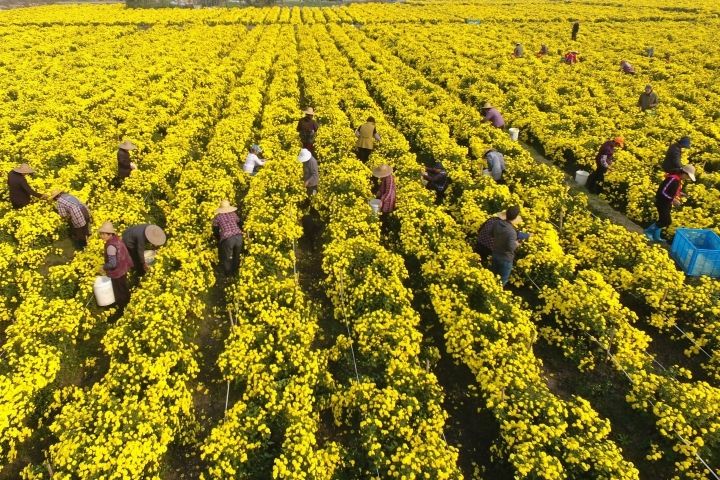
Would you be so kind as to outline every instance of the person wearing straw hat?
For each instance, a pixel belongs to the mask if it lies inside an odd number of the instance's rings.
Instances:
[[[152,224],[140,224],[127,228],[122,235],[122,239],[128,250],[133,261],[138,276],[142,276],[147,272],[148,266],[145,257],[146,243],[154,247],[162,246],[166,241],[166,234],[159,226]]]
[[[490,122],[494,127],[498,128],[502,128],[506,125],[504,119],[496,107],[492,106],[490,102],[485,102],[482,108],[483,118],[486,121]]]
[[[383,164],[373,169],[372,173],[376,178],[380,179],[380,183],[376,198],[381,200],[380,211],[383,214],[389,214],[395,209],[396,201],[396,191],[395,180],[392,167],[386,164]]]
[[[262,149],[258,144],[253,144],[250,148],[249,152],[247,156],[243,167],[243,171],[249,175],[254,176],[265,163],[265,160],[260,158],[259,155],[262,154]]]
[[[589,192],[597,194],[601,193],[605,174],[614,162],[614,155],[616,148],[624,148],[624,138],[619,136],[607,141],[602,144],[596,156],[596,168],[588,177],[586,187]]]
[[[670,145],[666,153],[662,166],[664,172],[669,173],[675,172],[679,173],[683,167],[682,162],[682,150],[685,148],[689,148],[691,144],[691,140],[689,136],[685,136]]]
[[[319,181],[318,163],[311,151],[303,147],[298,156],[298,161],[303,164],[303,180],[308,196],[316,194]]]
[[[26,176],[35,172],[27,163],[23,163],[12,169],[8,174],[8,180],[7,180],[9,196],[13,209],[19,209],[27,205],[31,202],[31,197],[42,198],[47,198],[42,194],[36,192],[27,182]]]
[[[243,236],[241,220],[236,213],[237,207],[231,206],[229,200],[222,200],[219,206],[215,211],[215,216],[212,222],[213,233],[218,243],[218,249],[219,259],[222,270],[226,276],[231,276],[238,272],[239,268],[241,251],[243,246]]]
[[[61,190],[53,190],[48,196],[48,201],[55,201],[57,211],[60,216],[68,222],[70,230],[70,238],[75,248],[82,251],[87,245],[87,240],[90,235],[90,230],[89,230],[91,219],[88,207],[74,196]]]
[[[130,295],[127,279],[127,273],[133,266],[133,261],[125,244],[117,235],[112,223],[106,220],[101,226],[98,231],[100,238],[105,242],[104,253],[105,262],[102,268],[107,276],[111,279],[115,300],[119,312],[121,315],[129,301]]]
[[[302,112],[306,115],[298,121],[297,129],[303,148],[308,149],[314,156],[315,152],[314,147],[315,140],[319,126],[318,122],[314,119],[315,113],[313,107],[308,107]]]
[[[684,166],[677,172],[666,173],[664,178],[657,190],[655,200],[655,204],[658,214],[658,220],[643,231],[649,240],[658,242],[662,241],[661,235],[662,229],[670,226],[672,222],[671,215],[672,206],[678,207],[681,203],[680,198],[686,196],[682,191],[682,186],[683,180],[690,180],[695,182],[695,167],[689,164]]]
[[[486,261],[492,254],[494,247],[494,229],[496,225],[507,219],[507,215],[506,211],[502,211],[495,214],[483,223],[478,231],[475,249],[476,253],[478,253],[483,261]],[[517,234],[517,241],[523,241],[530,237],[530,234],[518,231]]]
[[[503,183],[503,177],[506,167],[503,154],[498,151],[495,148],[491,147],[484,152],[483,156],[486,160],[491,177],[498,183]]]
[[[512,271],[515,254],[518,244],[519,235],[516,226],[522,222],[520,215],[520,210],[518,206],[510,206],[504,213],[504,218],[500,215],[501,221],[494,224],[492,231],[492,271],[500,276],[503,287],[508,283],[510,275]]]
[[[659,102],[657,94],[653,91],[653,87],[650,85],[646,85],[644,92],[640,96],[638,101],[638,105],[643,112],[649,110],[653,109],[657,107]]]
[[[381,138],[376,129],[376,123],[374,117],[369,116],[364,124],[358,127],[355,131],[355,135],[357,138],[356,146],[358,159],[366,163],[369,159],[369,157],[373,151],[375,142],[380,142]]]
[[[122,184],[125,178],[129,177],[132,170],[136,169],[136,165],[130,159],[130,151],[136,149],[136,146],[131,142],[126,140],[119,144],[117,155],[118,166],[117,181],[118,186]]]

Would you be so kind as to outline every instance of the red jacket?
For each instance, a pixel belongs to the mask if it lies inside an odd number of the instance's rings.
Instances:
[[[106,241],[105,248],[105,263],[108,264],[109,260],[108,249],[109,245],[115,247],[116,251],[116,267],[112,269],[106,270],[107,276],[114,279],[119,278],[127,274],[127,272],[134,266],[132,259],[126,246],[117,235],[112,235],[112,237]]]

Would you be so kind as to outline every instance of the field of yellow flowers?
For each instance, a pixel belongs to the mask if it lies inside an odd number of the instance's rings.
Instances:
[[[0,168],[4,172],[25,161],[37,170],[28,180],[40,193],[62,187],[88,204],[94,224],[111,219],[118,230],[144,221],[160,224],[169,235],[148,275],[132,283],[131,303],[122,315],[94,306],[91,287],[102,258],[102,242],[94,236],[86,250],[75,254],[66,247],[67,228],[50,203],[40,201],[13,211],[3,183],[0,190],[0,479],[140,479],[213,478],[340,479],[374,478],[435,479],[718,479],[720,474],[720,281],[685,277],[662,247],[588,212],[587,197],[568,188],[561,170],[592,166],[598,145],[619,134],[627,143],[606,179],[606,199],[636,222],[649,222],[654,214],[652,199],[666,145],[686,134],[693,138],[685,159],[698,165],[698,183],[687,186],[688,200],[674,215],[674,225],[720,229],[720,48],[712,39],[720,24],[720,8],[714,1],[580,2],[466,0],[419,0],[400,3],[313,7],[138,10],[115,5],[37,7],[0,11]],[[488,217],[511,204],[520,204],[530,238],[521,246],[508,290],[472,250],[475,233]],[[210,221],[222,198],[238,205],[246,233],[241,271],[235,279],[219,277]],[[296,123],[306,105],[318,111],[319,193],[308,200],[302,184]],[[386,227],[371,213],[371,167],[392,164],[397,182],[397,208]],[[419,183],[424,161],[442,160],[453,181],[443,206]],[[355,158],[353,130],[372,114],[382,138],[367,166]],[[137,144],[137,170],[119,187],[114,186],[116,144],[127,137]],[[522,144],[482,121],[481,106],[487,100],[500,108],[509,124],[520,129]],[[506,185],[484,176],[482,154],[491,145],[506,154]],[[269,162],[255,177],[246,176],[241,167],[250,144],[260,143]],[[655,86],[661,104],[652,114],[638,111],[637,98],[647,82]],[[556,166],[535,163],[524,143],[540,148]],[[557,53],[578,49],[584,61],[565,66]],[[622,75],[617,65],[625,58],[637,68],[637,76]],[[510,58],[515,41],[526,45],[524,58]],[[577,41],[569,39],[573,20],[581,22]],[[534,56],[542,42],[550,47],[548,56]]]

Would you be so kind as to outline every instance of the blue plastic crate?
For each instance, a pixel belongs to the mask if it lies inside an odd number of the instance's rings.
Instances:
[[[720,279],[720,237],[714,231],[701,229],[695,229],[677,228],[671,248],[671,255],[684,271],[687,275],[694,276],[706,275]]]

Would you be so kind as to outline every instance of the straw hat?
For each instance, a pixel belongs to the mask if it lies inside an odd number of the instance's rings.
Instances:
[[[222,200],[219,207],[215,211],[216,214],[228,213],[236,211],[238,209],[235,207],[231,206],[229,201],[227,200]]]
[[[386,164],[383,164],[373,169],[372,172],[373,175],[378,178],[383,178],[388,176],[392,174],[393,170],[392,167]]]
[[[109,221],[105,221],[98,230],[99,233],[115,234],[116,233],[112,223]]]
[[[312,156],[312,153],[307,149],[303,148],[300,152],[298,156],[298,160],[300,163],[304,163],[308,161]]]
[[[302,112],[305,113],[307,115],[315,115],[315,113],[313,107],[308,107]]]
[[[57,189],[53,189],[48,195],[47,199],[54,199],[63,192],[63,190]]]
[[[145,236],[148,241],[153,245],[158,246],[162,246],[166,241],[166,235],[160,227],[156,225],[149,225],[145,230]]]
[[[490,102],[485,102],[485,103],[482,108],[483,109],[489,109],[494,108],[496,107],[492,106]]]
[[[695,168],[692,164],[687,164],[682,167],[682,171],[688,175],[693,182],[697,181],[696,180],[695,173]]]
[[[29,174],[34,173],[34,169],[33,169],[26,163],[22,163],[13,169],[13,171],[18,173],[25,174]]]
[[[135,150],[137,147],[131,142],[127,140],[126,140],[121,143],[120,143],[119,147],[120,149],[129,150]]]

